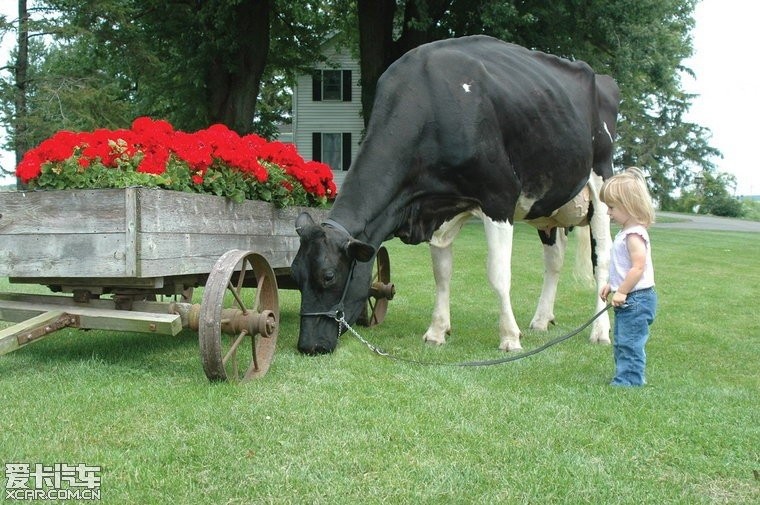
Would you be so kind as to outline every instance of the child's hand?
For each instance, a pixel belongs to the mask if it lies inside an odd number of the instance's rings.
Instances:
[[[601,290],[599,294],[601,299],[606,302],[608,297],[611,290],[610,286],[609,284],[605,284],[603,288]]]
[[[619,307],[625,304],[627,298],[627,294],[618,292],[614,292],[612,299],[612,302],[611,302],[614,307]]]

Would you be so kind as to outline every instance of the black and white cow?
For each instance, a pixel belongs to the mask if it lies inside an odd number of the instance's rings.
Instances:
[[[531,326],[544,329],[554,317],[553,306],[565,242],[558,228],[590,224],[595,239],[597,283],[606,282],[610,244],[609,219],[597,192],[603,180],[612,175],[612,153],[619,96],[618,87],[611,77],[596,74],[585,62],[573,62],[483,36],[473,36],[428,43],[405,54],[381,76],[366,136],[325,223],[315,223],[307,213],[299,216],[295,224],[302,242],[291,269],[302,295],[298,350],[310,354],[334,351],[342,327],[334,317],[336,312],[352,325],[364,308],[372,271],[372,258],[382,242],[395,236],[410,244],[430,242],[437,296],[432,321],[423,339],[442,344],[450,328],[449,287],[452,265],[451,244],[467,219],[474,215],[483,219],[487,239],[489,280],[500,298],[500,350],[520,349],[520,332],[511,308],[510,296],[513,223],[520,219],[536,226],[545,245],[546,274],[542,294]],[[609,318],[598,318],[592,331],[591,341],[609,342]],[[598,309],[603,304],[594,292]]]

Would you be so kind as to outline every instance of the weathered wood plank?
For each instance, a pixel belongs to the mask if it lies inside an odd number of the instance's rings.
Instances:
[[[27,192],[0,192],[0,235],[22,235],[123,233],[124,229],[124,189],[106,190],[37,191]]]
[[[27,320],[30,313],[38,313],[61,311],[79,317],[78,328],[148,333],[174,336],[182,330],[180,315],[106,309],[102,308],[38,302],[30,303],[22,301],[0,300],[0,319],[13,322]]]
[[[140,225],[140,212],[137,205],[137,199],[136,188],[127,188],[124,193],[125,223],[124,254],[124,276],[133,277],[137,277],[139,269],[137,262],[138,251],[137,250],[137,236]]]
[[[197,234],[232,235],[272,235],[273,207],[270,203],[255,201],[234,202],[228,199],[211,195],[149,190],[142,189],[138,195],[141,218],[140,232],[146,234],[157,233]],[[290,228],[294,228],[293,221]]]
[[[265,257],[272,267],[289,267],[297,251],[299,243],[297,236],[269,235],[223,235],[206,233],[201,235],[197,234],[141,234],[140,239],[140,276],[172,275],[208,273],[222,254],[230,249],[250,250],[258,253]]]
[[[110,234],[106,233],[93,234],[81,233],[63,234],[45,233],[36,235],[28,234],[10,235],[4,234],[0,236],[0,277],[123,277],[127,275],[125,271],[125,238],[123,233]]]
[[[69,307],[80,307],[96,309],[103,309],[116,310],[116,303],[111,299],[92,299],[85,303],[81,303],[75,302],[71,296],[47,295],[24,293],[0,293],[0,306],[4,300],[23,303],[32,306],[46,305],[47,306],[54,305],[60,307],[64,310]],[[139,312],[147,312],[159,314],[169,314],[170,302],[148,301],[135,301],[133,304],[133,310]],[[5,320],[1,316],[0,320]]]
[[[59,320],[65,313],[59,310],[53,310],[53,311],[42,313],[4,329],[0,329],[0,355],[6,354],[16,350],[32,342],[40,340],[51,333],[46,331],[32,339],[27,336]]]
[[[297,208],[277,209],[267,202],[249,201],[236,203],[223,197],[143,188],[108,190],[75,190],[0,194],[0,276],[23,278],[136,278],[202,274],[209,272],[218,258],[231,249],[252,250],[266,257],[273,268],[289,267],[300,244],[294,226],[297,214],[307,209],[318,222],[327,216],[325,209]]]

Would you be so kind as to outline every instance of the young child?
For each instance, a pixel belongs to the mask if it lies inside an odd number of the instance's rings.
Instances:
[[[601,298],[606,301],[611,293],[615,316],[613,336],[613,346],[615,366],[615,374],[611,386],[641,386],[645,384],[645,374],[646,358],[645,347],[649,334],[649,328],[655,317],[657,300],[651,251],[651,244],[647,229],[654,221],[655,215],[650,195],[642,172],[637,167],[631,167],[605,181],[600,192],[601,200],[607,205],[610,218],[622,228],[613,241],[611,255],[609,281],[600,292]]]

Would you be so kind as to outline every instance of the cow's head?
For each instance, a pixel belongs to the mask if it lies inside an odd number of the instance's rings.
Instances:
[[[371,261],[376,251],[372,246],[355,239],[337,223],[316,225],[308,214],[302,213],[296,220],[296,228],[300,238],[300,246],[291,268],[292,275],[301,293],[301,312],[298,348],[302,353],[315,354],[332,352],[337,347],[339,324],[336,318],[342,315],[348,324],[353,324],[365,308],[372,271]],[[346,327],[340,327],[341,333]]]

